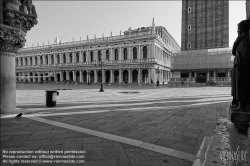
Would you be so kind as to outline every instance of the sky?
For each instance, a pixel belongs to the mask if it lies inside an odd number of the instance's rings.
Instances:
[[[103,33],[106,38],[110,36],[112,31],[113,36],[119,35],[121,30],[122,34],[130,27],[134,29],[141,27],[146,27],[152,25],[152,19],[154,18],[156,26],[164,26],[181,47],[181,28],[182,4],[181,0],[169,1],[99,1],[33,1],[34,6],[35,5],[38,16],[38,24],[36,25],[27,33],[26,38],[27,41],[25,47],[35,45],[33,46],[42,45],[53,44],[56,37],[62,38],[62,43],[67,42],[71,42],[74,37],[74,41],[79,41],[81,36],[81,40],[86,40],[88,35],[89,39],[93,39],[95,34],[97,38],[101,38]],[[232,47],[233,43],[237,36],[237,24],[246,17],[245,5],[245,1],[241,0],[233,1],[229,0],[229,47]]]

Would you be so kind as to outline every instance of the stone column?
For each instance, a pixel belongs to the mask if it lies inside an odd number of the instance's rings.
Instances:
[[[216,71],[214,71],[214,75],[213,76],[215,82],[216,79]]]
[[[80,77],[80,82],[83,82],[83,74],[82,76],[83,72],[84,71],[79,71]]]
[[[132,78],[131,69],[129,67],[128,72],[128,82],[131,83],[132,83],[132,79],[130,78]]]
[[[60,71],[60,82],[64,81],[63,80],[63,73],[64,72]]]
[[[120,68],[119,73],[119,83],[122,83],[122,70]]]
[[[3,0],[1,1],[0,10],[0,81],[0,89],[1,87],[0,94],[0,114],[4,114],[13,113],[16,111],[16,90],[15,67],[15,59],[18,49],[24,46],[26,41],[25,38],[27,31],[37,23],[36,18],[36,14],[34,10],[34,15],[22,13],[19,11],[21,3],[19,1],[15,1],[5,0],[4,3],[7,5],[3,5]],[[25,18],[25,20],[21,20],[21,16]],[[19,28],[22,27],[22,29]]]
[[[37,75],[38,73],[38,82],[41,82],[41,79],[40,74],[42,73],[38,72]]]
[[[141,69],[139,67],[138,72],[138,84],[141,84]]]
[[[139,44],[138,49],[138,55],[137,59],[141,59],[141,48]]]
[[[113,74],[113,70],[110,70],[110,83],[113,83],[113,76],[114,78]]]
[[[73,81],[76,82],[76,71],[73,71]]]
[[[128,59],[131,59],[131,47],[129,45],[128,50]]]
[[[87,71],[87,83],[91,82],[90,81],[90,71]]]
[[[66,71],[66,79],[68,82],[69,78],[69,71]]]
[[[94,70],[94,83],[97,83],[97,70]]]

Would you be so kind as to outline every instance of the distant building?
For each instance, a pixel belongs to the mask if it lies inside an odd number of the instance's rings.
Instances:
[[[223,48],[229,46],[229,0],[210,0],[212,1],[206,0],[182,0],[182,34],[181,49],[182,51],[193,50],[207,49],[216,48]]]
[[[123,35],[114,36],[106,37],[90,39],[77,41],[61,43],[57,37],[55,40],[55,44],[19,49],[16,59],[16,71],[17,81],[42,82],[47,81],[60,82],[71,81],[83,83],[91,82],[94,83],[100,82],[102,76],[104,82],[115,83],[145,83],[153,81],[154,83],[158,80],[161,82],[168,82],[170,77],[171,63],[171,53],[180,51],[180,47],[167,30],[161,26],[154,26],[154,20],[151,27],[141,27],[137,29],[133,29],[129,28]],[[106,59],[107,65],[104,66],[102,72],[100,67],[96,67],[95,64],[102,59]]]
[[[181,51],[177,53],[172,53],[172,76],[173,80],[180,79],[190,81],[194,81],[196,76],[203,76],[216,81],[225,81],[230,82],[231,75],[231,71],[233,64],[233,60],[231,56],[231,48],[228,48],[229,42],[229,0],[214,0],[210,1],[206,0],[182,0],[182,32]]]

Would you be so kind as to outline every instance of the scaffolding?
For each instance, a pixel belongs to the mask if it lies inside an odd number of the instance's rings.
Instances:
[[[182,51],[178,53],[173,53],[172,56],[172,63],[173,67],[172,70],[185,70],[214,69],[225,69],[232,68],[233,64],[234,56],[232,56],[232,48],[218,48],[214,49],[208,49],[198,50]]]

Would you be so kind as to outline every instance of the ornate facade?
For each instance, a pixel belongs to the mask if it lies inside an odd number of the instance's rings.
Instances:
[[[64,43],[58,43],[50,45],[26,48],[20,49],[16,58],[16,75],[17,81],[24,81],[35,82],[52,81],[56,82],[71,81],[82,83],[86,83],[90,82],[94,83],[101,82],[101,76],[103,81],[103,82],[116,83],[137,83],[139,84],[153,81],[154,83],[158,80],[161,82],[168,82],[170,77],[171,63],[171,56],[172,52],[180,51],[180,47],[164,27],[160,26],[155,27],[154,20],[152,27],[143,27],[136,29],[129,28],[123,35],[106,37],[83,40]],[[101,69],[100,67],[96,67],[96,63],[102,59],[102,55],[106,61],[106,65]]]

